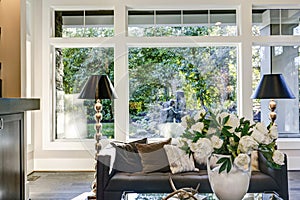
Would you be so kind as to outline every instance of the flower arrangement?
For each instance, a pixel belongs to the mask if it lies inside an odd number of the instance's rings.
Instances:
[[[207,157],[213,153],[218,154],[229,155],[231,156],[221,158],[216,162],[221,165],[219,173],[226,170],[228,173],[231,169],[233,164],[239,168],[243,169],[251,159],[249,155],[252,151],[256,150],[260,151],[267,160],[270,167],[277,168],[284,164],[284,154],[276,149],[276,140],[278,137],[277,125],[271,123],[267,127],[262,123],[252,123],[244,118],[238,118],[236,115],[225,112],[217,112],[215,115],[213,112],[202,109],[193,115],[187,115],[183,117],[181,123],[185,130],[180,139],[181,147],[186,153],[195,155],[202,160],[206,160]]]

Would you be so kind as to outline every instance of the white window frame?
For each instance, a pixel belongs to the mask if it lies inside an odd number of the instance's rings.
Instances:
[[[180,47],[193,46],[196,44],[201,46],[210,45],[234,45],[238,46],[238,61],[237,94],[238,114],[252,119],[252,100],[250,97],[252,93],[252,53],[252,45],[300,45],[300,37],[296,36],[252,36],[252,9],[253,5],[258,7],[275,8],[286,8],[295,9],[299,4],[299,0],[278,0],[270,2],[269,0],[228,0],[225,4],[224,0],[188,0],[188,2],[179,0],[174,0],[170,2],[151,0],[136,1],[128,0],[121,1],[101,0],[33,0],[36,7],[34,16],[42,16],[35,19],[34,33],[33,34],[35,43],[32,51],[35,57],[33,64],[32,96],[41,98],[41,113],[35,113],[33,117],[34,123],[33,129],[35,136],[34,137],[36,151],[35,168],[39,170],[52,169],[64,169],[64,167],[59,167],[59,162],[55,162],[55,166],[48,163],[42,163],[45,158],[51,160],[49,157],[54,157],[51,161],[59,161],[75,151],[82,152],[89,150],[93,151],[94,140],[78,141],[53,141],[52,126],[51,122],[53,114],[52,109],[53,102],[52,93],[52,79],[51,62],[53,62],[53,56],[51,56],[51,47],[82,47],[105,46],[114,47],[114,54],[115,58],[114,62],[115,68],[114,72],[116,91],[119,97],[115,102],[115,140],[125,141],[128,139],[129,125],[129,118],[128,103],[129,94],[128,57],[128,47]],[[127,8],[134,9],[216,9],[229,8],[237,10],[237,16],[238,36],[223,36],[189,37],[164,37],[142,38],[127,37]],[[99,9],[114,9],[114,30],[115,36],[110,38],[56,38],[52,37],[54,24],[50,24],[54,8],[64,10],[71,9]],[[82,162],[83,158],[88,161],[93,160],[94,156],[88,159],[86,155],[81,155],[79,159],[74,159],[77,155],[69,160],[71,162]],[[281,147],[289,149],[289,140],[281,140]],[[91,167],[91,162],[87,162],[81,167],[85,169]],[[293,147],[300,143],[300,139],[293,139],[296,143]],[[300,157],[293,164],[300,163]],[[66,154],[56,150],[65,150]],[[62,162],[62,165],[67,163]]]

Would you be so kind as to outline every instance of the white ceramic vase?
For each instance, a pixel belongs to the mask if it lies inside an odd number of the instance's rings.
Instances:
[[[209,180],[212,189],[215,194],[218,198],[220,200],[240,200],[244,197],[248,190],[251,174],[251,163],[249,163],[249,165],[248,170],[242,170],[233,165],[231,170],[227,173],[226,170],[220,173],[219,172],[220,164],[215,164],[218,159],[228,155],[223,155],[213,154],[207,158],[207,168]]]

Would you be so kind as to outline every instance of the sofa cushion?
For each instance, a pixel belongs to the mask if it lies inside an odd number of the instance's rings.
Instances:
[[[118,171],[127,172],[137,172],[142,171],[142,168],[141,159],[138,153],[137,149],[136,144],[146,144],[147,142],[147,138],[127,143],[121,142],[112,142],[111,144],[116,150],[115,161],[113,165],[113,168]]]
[[[195,168],[193,157],[192,155],[190,156],[183,150],[178,147],[174,145],[164,145],[164,148],[167,155],[168,160],[170,167],[170,169],[173,174],[181,172],[193,171],[197,171],[197,168]]]
[[[169,177],[172,177],[174,184],[177,189],[185,187],[191,188],[190,187],[196,188],[200,182],[200,190],[203,192],[211,192],[211,190],[207,175],[206,170],[201,170],[197,172],[186,172],[175,174],[170,173],[172,172],[165,172],[167,173],[162,172],[144,173],[139,172],[135,173],[125,173],[123,172],[117,173],[112,177],[107,186],[106,189],[107,192],[112,191],[124,191],[143,192],[158,193],[160,192],[165,193],[169,193],[173,191],[170,184]]]
[[[114,175],[110,180],[105,190],[107,192],[125,191],[147,193],[169,193],[173,191],[170,184],[169,177],[171,177],[177,190],[184,187],[191,188],[189,187],[196,188],[200,182],[199,192],[204,193],[210,193],[212,192],[207,174],[207,170],[200,170],[197,172],[185,172],[176,174],[159,172],[147,173],[138,172],[136,173],[131,173],[119,172]],[[273,178],[261,172],[252,172],[248,193],[256,193],[266,191],[274,191],[280,188]]]
[[[141,162],[143,167],[142,171],[146,173],[158,171],[162,172],[166,172],[170,171],[168,160],[164,149],[163,146],[167,144],[171,144],[171,138],[165,141],[156,142],[148,144],[136,144],[139,154],[141,158]]]

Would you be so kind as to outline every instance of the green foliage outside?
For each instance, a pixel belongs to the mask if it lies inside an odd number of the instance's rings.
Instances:
[[[158,126],[159,123],[161,104],[172,99],[176,99],[176,91],[183,91],[186,99],[186,111],[193,110],[203,107],[213,109],[225,109],[236,113],[236,85],[237,87],[236,47],[220,46],[222,47],[189,47],[167,48],[129,48],[129,69],[130,93],[129,112],[132,126],[137,126],[149,133],[156,135],[157,131],[154,127]],[[130,132],[139,128],[131,128]],[[136,134],[132,132],[130,134]]]
[[[110,139],[114,138],[114,124],[112,121],[111,123],[105,122],[107,123],[102,123],[102,132],[101,130],[102,135],[108,137],[106,138]],[[94,124],[92,123],[88,123],[87,129],[88,127],[88,133],[87,138],[91,139],[94,138],[94,135],[96,132],[94,128]]]
[[[204,107],[217,108],[221,107],[229,109],[235,112],[236,108],[237,64],[237,48],[229,46],[206,46],[204,47],[142,48],[129,48],[128,58],[129,66],[130,93],[129,106],[130,119],[135,122],[139,122],[143,121],[148,124],[149,114],[155,110],[156,114],[151,117],[154,120],[158,118],[157,107],[159,103],[168,101],[174,98],[177,90],[181,90],[185,93],[187,109],[196,109],[202,106]],[[113,82],[114,78],[114,48],[62,48],[63,58],[63,66],[64,72],[63,81],[64,93],[69,94],[78,93],[90,75],[106,73]],[[103,108],[103,117],[102,122],[111,122],[103,124],[112,124],[103,126],[103,134],[109,137],[113,137],[113,114],[110,100],[102,100]],[[213,31],[223,31],[216,28],[212,29],[205,27],[185,27],[184,34],[190,36],[209,35],[213,35]],[[85,101],[84,104],[87,110],[87,118],[89,133],[88,138],[92,137],[93,133],[91,126],[94,121],[94,114],[93,101]],[[113,35],[112,29],[97,31],[91,29],[87,31],[89,36],[102,35]],[[171,35],[177,28],[166,28],[161,31],[164,34]],[[156,30],[152,28],[143,29],[145,36],[152,35]],[[79,31],[75,33],[69,30],[65,34],[75,37],[84,34]],[[195,105],[194,97],[197,101]]]

